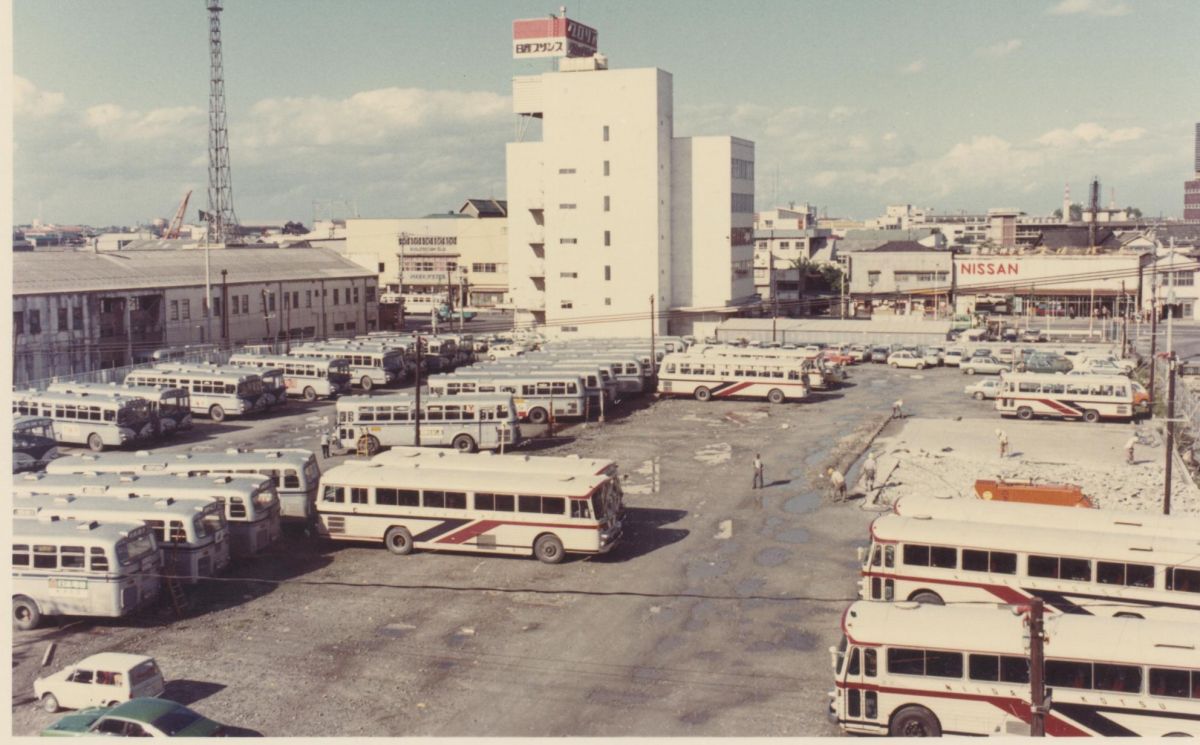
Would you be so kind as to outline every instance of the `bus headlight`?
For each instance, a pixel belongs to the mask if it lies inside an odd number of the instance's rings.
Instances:
[[[856,554],[858,563],[861,564],[864,562],[866,551],[865,547],[860,546],[856,548]]]

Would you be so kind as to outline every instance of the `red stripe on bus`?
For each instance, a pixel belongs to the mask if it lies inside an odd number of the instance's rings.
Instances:
[[[592,530],[600,530],[600,525],[575,525],[552,523],[539,523],[512,521],[483,520],[463,528],[439,539],[434,543],[461,543],[503,525],[512,525],[526,527],[537,527]]]
[[[1068,406],[1067,406],[1048,399],[1035,399],[1039,402],[1067,416],[1079,416],[1081,412]]]
[[[719,397],[723,397],[735,394],[737,392],[753,384],[749,382],[743,382],[741,383],[735,384],[715,394]]]
[[[1007,604],[1018,604],[1027,602],[1031,596],[1024,594],[1017,590],[1004,585],[998,585],[932,578],[870,573],[865,573],[865,577],[874,577],[919,583],[948,585],[970,587],[986,590],[999,598]]]

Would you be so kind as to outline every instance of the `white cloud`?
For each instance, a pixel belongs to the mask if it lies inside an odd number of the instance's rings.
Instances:
[[[1008,56],[1022,47],[1022,40],[1013,38],[1006,41],[1002,41],[992,45],[980,48],[976,50],[976,56],[986,58],[996,59]]]
[[[1106,17],[1124,16],[1132,12],[1132,7],[1120,0],[1063,0],[1047,9],[1047,13],[1053,15],[1088,15]]]
[[[13,79],[13,96],[14,114],[18,117],[42,118],[55,114],[62,110],[65,103],[64,93],[40,90],[32,81],[14,74]]]
[[[828,113],[828,118],[833,121],[842,121],[863,113],[862,110],[839,104],[832,107]]]
[[[1094,122],[1081,123],[1070,129],[1059,128],[1046,132],[1037,139],[1037,143],[1051,147],[1066,148],[1083,146],[1094,147],[1103,147],[1137,140],[1145,136],[1146,130],[1140,127],[1134,127],[1115,129],[1108,129]]]
[[[906,75],[913,74],[917,74],[925,70],[926,64],[923,60],[915,60],[900,68],[899,72]]]
[[[892,142],[898,139],[898,135],[896,132],[885,132],[880,138],[885,142]]]

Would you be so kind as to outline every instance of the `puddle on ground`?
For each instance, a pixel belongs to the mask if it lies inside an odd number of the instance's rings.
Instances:
[[[782,532],[776,535],[774,539],[785,543],[796,544],[808,543],[810,537],[809,532],[801,528],[794,528]]]
[[[768,567],[775,567],[783,564],[791,557],[792,553],[790,549],[779,547],[771,547],[761,550],[755,557],[755,563],[761,566]]]
[[[817,508],[821,501],[821,496],[816,492],[799,495],[791,498],[786,501],[783,506],[784,511],[795,514],[801,514],[810,512]]]

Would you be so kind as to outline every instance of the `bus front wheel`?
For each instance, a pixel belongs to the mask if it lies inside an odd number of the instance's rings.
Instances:
[[[711,392],[707,387],[700,386],[694,390],[694,396],[696,400],[703,402],[709,401],[711,398]]]
[[[369,376],[363,376],[360,381],[360,386],[364,391],[368,391],[372,390],[373,386],[373,382]]]
[[[1100,417],[1099,413],[1095,410],[1087,410],[1084,414],[1083,418],[1085,422],[1092,423],[1096,423],[1100,421]]]
[[[213,405],[208,412],[211,419],[215,422],[222,422],[226,417],[224,409],[219,405]]]
[[[453,438],[452,445],[457,451],[467,453],[472,453],[476,451],[476,444],[473,438],[465,434],[461,434]]]
[[[35,601],[25,596],[18,596],[13,599],[13,616],[14,624],[18,630],[30,630],[35,628],[40,624],[41,618],[41,614]]]
[[[549,416],[547,410],[538,406],[529,411],[528,416],[529,421],[534,424],[543,424],[547,422]]]
[[[104,444],[100,435],[96,433],[93,433],[88,436],[87,441],[88,447],[95,452],[101,452],[104,448]]]
[[[410,531],[400,525],[389,529],[385,535],[384,540],[386,548],[392,553],[398,555],[407,555],[411,553],[413,549],[413,538]]]
[[[1033,413],[1031,407],[1020,407],[1016,413],[1017,417],[1022,420],[1031,420],[1033,417]]]
[[[303,397],[305,401],[311,402],[316,400],[317,395],[314,389],[310,386],[306,386],[303,392]]]
[[[936,716],[926,708],[918,706],[910,706],[902,709],[894,715],[889,725],[889,735],[895,737],[940,737],[942,732]]]
[[[927,591],[922,591],[917,593],[910,598],[911,601],[922,604],[937,605],[944,605],[944,601],[940,596],[933,592]]]
[[[539,537],[535,542],[533,548],[535,557],[544,563],[551,564],[558,564],[564,559],[564,550],[561,540],[552,534],[546,534]]]
[[[374,436],[368,435],[365,444],[365,454],[369,456],[373,456],[381,451],[381,442]]]
[[[769,391],[767,398],[769,402],[773,404],[779,404],[785,402],[785,394],[779,389],[773,389]]]

